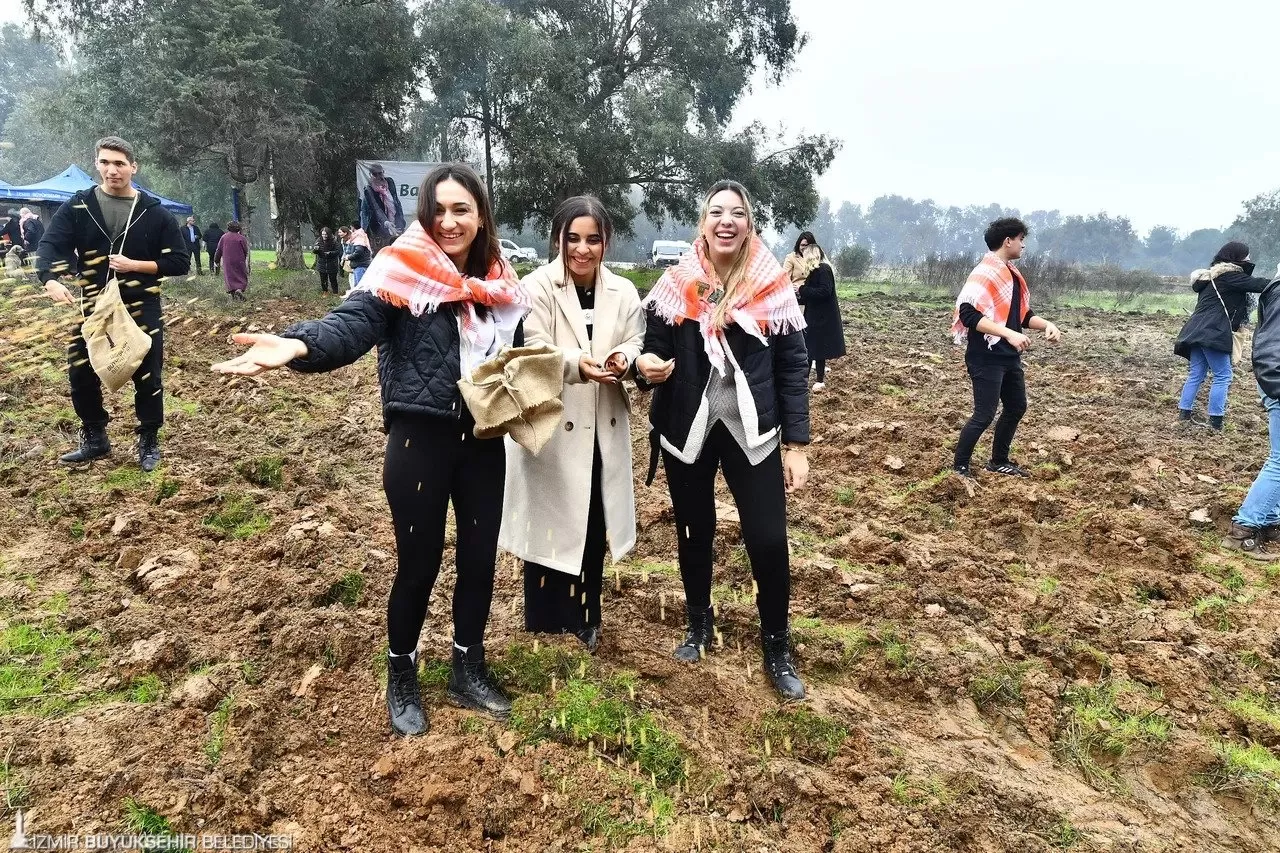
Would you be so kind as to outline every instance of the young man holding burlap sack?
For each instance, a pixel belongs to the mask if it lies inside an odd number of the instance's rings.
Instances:
[[[82,424],[78,449],[59,457],[66,464],[83,463],[109,455],[111,448],[106,429],[109,417],[103,403],[102,384],[116,391],[124,382],[122,374],[144,348],[133,331],[121,326],[125,315],[113,308],[116,292],[138,329],[150,337],[150,346],[131,376],[135,391],[139,464],[146,472],[154,469],[161,459],[158,432],[163,423],[163,327],[159,284],[165,277],[186,275],[191,258],[177,222],[161,205],[159,199],[131,185],[138,168],[132,145],[117,137],[107,137],[97,142],[95,159],[101,185],[77,193],[58,209],[41,241],[36,270],[49,296],[56,302],[75,306],[77,299],[59,278],[72,275],[82,290],[78,308],[87,322],[75,329],[68,351],[72,404]],[[85,335],[93,338],[93,361]]]

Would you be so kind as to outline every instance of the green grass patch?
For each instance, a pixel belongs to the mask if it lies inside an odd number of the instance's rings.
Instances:
[[[157,485],[155,503],[159,503],[174,496],[179,492],[180,484],[178,481],[168,478],[162,474]]]
[[[878,386],[878,391],[881,395],[890,396],[903,396],[906,392],[902,387],[891,383],[885,383]]]
[[[679,575],[678,565],[674,562],[666,561],[636,560],[628,563],[618,564],[615,567],[621,570],[623,574],[645,577],[655,575],[674,577]]]
[[[1107,679],[1095,685],[1069,688],[1064,694],[1064,721],[1055,744],[1058,755],[1081,771],[1087,782],[1097,788],[1124,790],[1124,785],[1114,773],[1114,763],[1129,754],[1157,747],[1168,740],[1171,729],[1169,721],[1156,713],[1163,705],[1163,697],[1159,692],[1127,680]]]
[[[233,539],[247,539],[270,528],[271,521],[270,516],[258,509],[252,496],[235,493],[229,493],[221,498],[219,508],[204,519],[204,525]]]
[[[1265,746],[1257,743],[1242,744],[1224,740],[1214,743],[1214,750],[1218,757],[1218,762],[1205,779],[1208,787],[1217,792],[1231,794],[1262,803],[1273,808],[1280,806],[1280,759]]]
[[[105,694],[84,692],[79,687],[79,676],[96,668],[96,661],[85,651],[99,640],[95,632],[87,630],[69,632],[57,627],[51,619],[41,623],[20,623],[11,625],[0,632],[0,696],[0,715],[17,713],[44,717],[63,714],[82,706],[95,699],[106,698]]]
[[[1203,597],[1194,602],[1190,610],[1192,617],[1203,624],[1211,625],[1220,631],[1230,631],[1233,626],[1233,607],[1238,604],[1247,604],[1252,598],[1246,595],[1240,595],[1229,597],[1215,594]]]
[[[810,617],[803,617],[792,620],[792,634],[795,641],[819,647],[832,649],[839,655],[837,668],[841,670],[848,669],[862,657],[868,647],[869,641],[865,632],[856,627],[825,623],[821,619]]]
[[[677,784],[686,778],[687,755],[676,737],[665,729],[653,715],[641,709],[628,697],[629,691],[617,682],[596,682],[574,677],[551,696],[533,693],[518,698],[514,704],[510,725],[530,743],[550,739],[581,746],[591,741],[595,749],[619,756],[624,763],[638,762],[641,771],[660,787]]]
[[[159,837],[170,837],[177,834],[168,819],[163,816],[154,808],[131,797],[123,801],[122,827],[129,834],[154,838]],[[173,850],[177,853],[192,853],[191,848],[165,846],[161,849]]]
[[[856,493],[852,488],[846,487],[841,487],[836,489],[835,494],[836,501],[842,505],[851,505],[854,501]]]
[[[317,600],[318,606],[329,606],[335,604],[341,604],[347,607],[356,607],[365,589],[365,579],[362,573],[355,571],[349,571],[331,585]]]
[[[159,475],[154,472],[149,473],[131,465],[123,465],[107,473],[103,481],[103,487],[109,490],[116,489],[127,491],[140,491],[149,487],[157,480]]]
[[[174,412],[180,413],[187,417],[193,417],[199,412],[200,408],[199,404],[194,401],[186,401],[170,395],[165,400],[166,408]]]
[[[1280,735],[1280,703],[1273,702],[1267,695],[1245,691],[1225,703],[1227,709],[1237,720],[1255,726],[1266,728],[1274,735]]]
[[[593,672],[593,662],[590,656],[583,651],[573,650],[557,645],[546,645],[539,643],[537,648],[530,644],[512,643],[498,661],[489,661],[490,668],[499,682],[523,692],[544,692],[550,689],[553,676],[559,686],[572,678],[582,679]]]
[[[6,758],[0,765],[0,789],[3,793],[3,802],[6,810],[11,811],[25,807],[29,803],[31,796],[30,785],[22,775],[12,767]]]
[[[895,627],[887,626],[878,630],[873,637],[874,642],[879,646],[885,661],[888,666],[905,674],[911,675],[920,672],[923,668],[910,644],[909,638],[900,635]]]
[[[968,688],[970,696],[979,707],[1003,704],[1020,704],[1023,700],[1023,683],[1027,672],[1034,667],[1034,663],[1027,661],[1015,663],[1004,660],[1000,660],[978,671],[970,681]]]
[[[792,754],[806,760],[818,762],[828,762],[837,754],[849,735],[847,728],[832,720],[803,707],[778,709],[768,712],[761,720],[756,735],[761,744],[760,748],[768,754]]]
[[[1038,593],[1044,596],[1049,596],[1057,592],[1061,585],[1061,581],[1054,577],[1044,577],[1037,583],[1036,588]]]
[[[153,672],[132,681],[127,691],[127,695],[130,702],[141,704],[147,704],[158,701],[164,696],[165,686],[162,680]]]
[[[222,756],[230,729],[230,724],[235,702],[235,693],[229,693],[220,703],[212,716],[209,735],[206,741],[204,751],[211,766],[217,766]]]
[[[283,458],[279,456],[264,456],[239,462],[236,467],[237,472],[247,481],[259,487],[277,489],[283,485]]]
[[[924,806],[933,807],[944,807],[951,804],[957,799],[958,793],[950,787],[946,781],[937,776],[916,777],[904,771],[895,775],[891,783],[890,795],[893,800],[901,805],[912,807]]]
[[[1073,826],[1067,819],[1063,818],[1049,829],[1046,838],[1051,847],[1058,850],[1073,850],[1084,841],[1084,837],[1080,830]]]

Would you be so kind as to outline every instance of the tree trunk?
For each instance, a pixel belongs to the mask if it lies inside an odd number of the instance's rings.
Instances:
[[[276,261],[277,269],[284,270],[303,270],[304,266],[302,250],[300,225],[296,222],[287,221],[282,217],[276,220]]]

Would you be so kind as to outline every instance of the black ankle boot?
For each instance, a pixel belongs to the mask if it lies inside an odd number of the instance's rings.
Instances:
[[[494,681],[491,672],[487,669],[483,644],[474,644],[464,652],[457,647],[453,647],[452,670],[448,685],[448,696],[455,704],[489,714],[500,719],[506,719],[510,713],[512,705],[511,701]]]
[[[1178,420],[1188,422],[1192,420],[1192,410],[1186,409],[1179,409],[1178,416]]]
[[[775,634],[762,636],[762,646],[765,670],[773,686],[785,700],[800,700],[805,698],[805,689],[798,676],[797,670],[791,655],[788,631],[784,630]]]
[[[161,460],[161,454],[158,436],[158,430],[153,428],[145,428],[138,431],[138,451],[139,465],[144,472],[151,472],[157,467]]]
[[[390,722],[394,733],[404,736],[416,736],[426,734],[430,726],[421,704],[420,689],[416,662],[411,655],[388,655],[387,704]]]
[[[76,464],[88,462],[108,456],[111,452],[111,447],[105,426],[99,427],[82,426],[79,435],[79,446],[76,450],[60,456],[60,462],[68,464]]]
[[[1222,432],[1224,429],[1224,416],[1220,415],[1216,416],[1210,415],[1208,418],[1208,428],[1213,431]]]
[[[714,634],[714,617],[712,607],[687,607],[688,621],[686,640],[674,651],[674,657],[687,662],[698,662],[710,649]]]

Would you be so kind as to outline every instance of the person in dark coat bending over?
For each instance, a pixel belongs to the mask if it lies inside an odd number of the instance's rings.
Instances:
[[[1223,246],[1214,257],[1209,269],[1197,270],[1191,274],[1192,290],[1199,294],[1195,310],[1180,332],[1174,346],[1174,353],[1189,360],[1189,371],[1179,402],[1179,422],[1190,422],[1197,395],[1208,373],[1213,375],[1207,406],[1209,429],[1223,431],[1229,387],[1233,378],[1234,334],[1247,319],[1249,294],[1262,292],[1270,283],[1267,279],[1252,276],[1254,265],[1249,259],[1250,250],[1246,244],[1233,240]]]
[[[76,306],[82,316],[92,313],[97,297],[113,278],[119,281],[121,298],[140,328],[152,337],[151,348],[134,375],[139,464],[145,472],[155,469],[161,458],[158,432],[163,423],[163,323],[159,288],[164,278],[186,275],[190,262],[186,241],[173,217],[162,206],[158,198],[131,186],[138,164],[131,144],[111,135],[97,141],[95,161],[102,184],[79,192],[58,208],[39,245],[36,272],[48,296],[58,303]],[[72,405],[82,424],[79,449],[59,457],[64,464],[84,463],[103,457],[111,453],[101,382],[90,364],[80,324],[75,327],[68,351]],[[78,300],[59,278],[74,275],[84,290]]]
[[[953,469],[960,477],[973,478],[969,463],[977,441],[995,418],[998,403],[1004,408],[996,424],[990,460],[985,467],[987,471],[1017,477],[1030,477],[1030,473],[1009,458],[1010,447],[1017,427],[1027,408],[1025,381],[1020,355],[1030,348],[1030,339],[1023,330],[1042,330],[1047,341],[1060,341],[1060,332],[1054,324],[1031,313],[1028,286],[1021,272],[1012,263],[1022,256],[1028,228],[1020,219],[1004,218],[991,222],[983,237],[989,250],[970,274],[957,299],[952,329],[957,345],[966,344],[966,365],[973,385],[974,413],[961,431],[955,451]]]
[[[695,248],[665,272],[645,301],[647,316],[643,352],[636,361],[640,387],[656,387],[650,413],[651,438],[650,483],[661,451],[677,527],[678,561],[686,596],[688,627],[684,642],[674,651],[677,658],[694,664],[711,651],[716,634],[711,596],[716,515],[714,489],[717,470],[722,470],[741,519],[741,531],[756,586],[765,673],[783,699],[798,700],[806,695],[790,650],[788,613],[790,586],[786,494],[803,488],[809,475],[805,447],[810,441],[808,361],[803,332],[805,321],[788,276],[757,235],[748,193],[737,181],[721,181],[712,186],[704,198]]]

